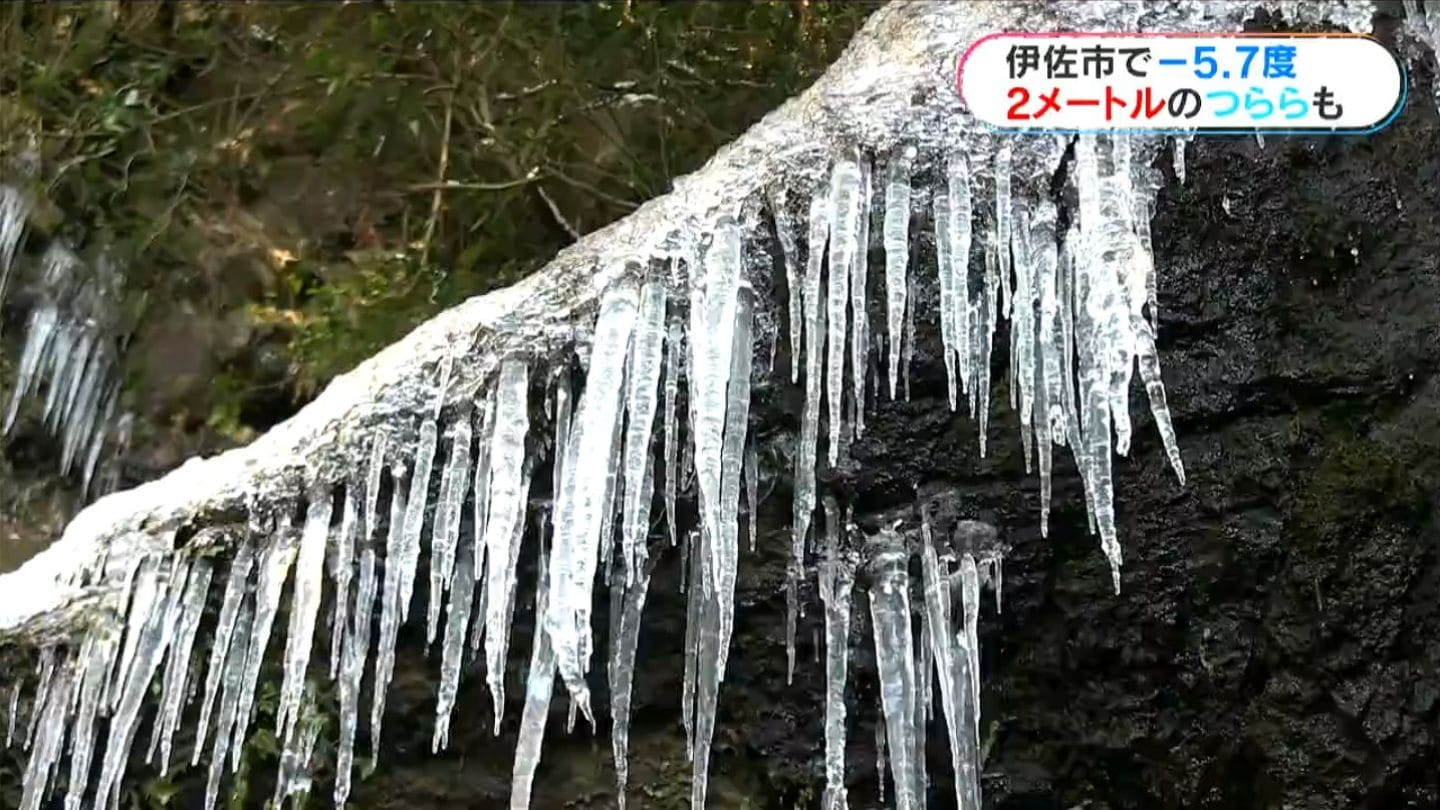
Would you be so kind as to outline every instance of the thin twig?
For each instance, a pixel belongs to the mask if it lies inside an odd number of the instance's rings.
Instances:
[[[535,181],[537,174],[532,171],[529,175],[508,181],[489,183],[451,181],[422,183],[409,186],[407,191],[412,193],[416,192],[450,190],[479,191],[501,191],[523,186]]]
[[[554,201],[546,191],[542,185],[536,185],[537,192],[547,206],[552,215],[560,226],[569,234],[572,239],[578,240],[581,235],[577,229],[565,218]]]
[[[454,89],[446,95],[445,113],[437,179],[433,192],[430,215],[422,240],[421,265],[425,266],[428,262],[428,255],[443,201],[443,194],[446,183],[446,173],[448,168],[451,127],[453,118]]]

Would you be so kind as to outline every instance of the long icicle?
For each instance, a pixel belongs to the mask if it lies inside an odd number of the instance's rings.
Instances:
[[[820,571],[819,591],[825,610],[826,677],[825,720],[825,754],[826,786],[822,802],[822,810],[844,810],[848,806],[844,772],[846,729],[846,713],[845,692],[847,671],[851,598],[854,574],[854,562],[844,555],[840,547],[839,509],[832,497],[825,498],[826,536]]]
[[[522,488],[526,436],[528,432],[528,367],[524,360],[513,358],[502,363],[495,394],[496,408],[488,458],[488,497],[483,546],[485,550],[488,597],[485,619],[485,641],[487,680],[495,708],[495,731],[498,735],[505,700],[504,679],[509,637],[509,627],[516,591],[516,571],[526,507],[527,494]]]
[[[553,651],[556,663],[575,704],[591,719],[589,690],[585,680],[590,648],[590,613],[606,496],[607,471],[613,458],[622,394],[623,370],[637,310],[637,291],[631,286],[613,287],[602,300],[596,327],[593,353],[584,393],[581,398],[556,509],[556,532],[545,617],[546,638]]]

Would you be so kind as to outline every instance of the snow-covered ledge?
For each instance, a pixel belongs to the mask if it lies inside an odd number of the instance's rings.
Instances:
[[[696,732],[696,804],[703,804],[705,755],[713,728],[715,694],[722,679],[734,607],[727,603],[733,584],[734,515],[751,376],[748,349],[753,307],[755,339],[766,344],[783,340],[781,324],[790,324],[792,346],[800,347],[796,321],[807,321],[805,342],[806,422],[797,474],[796,555],[803,562],[804,540],[815,505],[814,478],[822,367],[827,373],[829,451],[832,462],[843,431],[860,430],[863,423],[866,363],[857,364],[849,409],[860,391],[859,407],[842,415],[846,340],[856,352],[870,352],[872,334],[863,314],[846,321],[846,303],[863,313],[864,294],[844,286],[849,271],[831,275],[829,291],[821,292],[819,254],[801,266],[798,244],[830,239],[829,267],[853,268],[863,286],[865,274],[862,245],[869,246],[870,187],[882,185],[872,198],[889,201],[888,183],[873,184],[870,165],[912,152],[915,158],[901,184],[913,184],[918,215],[935,219],[940,243],[968,246],[972,221],[986,225],[985,233],[976,232],[977,253],[989,251],[980,283],[971,284],[969,247],[939,257],[942,286],[955,281],[968,285],[956,304],[942,302],[943,320],[961,331],[946,334],[946,356],[959,362],[959,377],[952,369],[951,386],[969,394],[975,411],[976,390],[988,392],[990,337],[995,325],[997,279],[1003,279],[1004,298],[1024,295],[1026,314],[1011,327],[1035,341],[1029,348],[1011,349],[1011,359],[1035,374],[1032,396],[1043,397],[1048,383],[1058,384],[1059,369],[1034,354],[1060,349],[1040,320],[1057,317],[1040,286],[1054,276],[1138,273],[1153,284],[1154,268],[1140,234],[1148,234],[1148,212],[1159,180],[1148,168],[1160,146],[1158,139],[1128,139],[1102,152],[1093,140],[1079,143],[1077,181],[1101,199],[1114,194],[1115,209],[1138,212],[1122,231],[1136,234],[1122,245],[1096,243],[1084,221],[1111,209],[1081,210],[1069,234],[1056,234],[1051,182],[1072,143],[1067,139],[1048,137],[1006,138],[986,131],[966,115],[954,90],[955,63],[968,44],[984,34],[1014,30],[1169,31],[1238,30],[1260,4],[1278,10],[1291,25],[1328,23],[1353,30],[1368,30],[1374,7],[1368,2],[1205,3],[1182,0],[1167,2],[1049,2],[1025,1],[977,3],[895,3],[875,13],[839,60],[813,87],[767,116],[698,171],[678,181],[674,191],[646,204],[632,215],[586,237],[559,254],[544,270],[512,287],[472,300],[441,314],[330,385],[312,404],[250,445],[209,459],[193,459],[160,480],[103,498],[77,516],[59,541],[16,572],[0,577],[0,645],[41,647],[71,663],[51,665],[41,685],[54,681],[78,692],[80,711],[96,712],[94,679],[108,679],[113,657],[121,655],[112,690],[119,704],[98,707],[102,713],[114,712],[96,807],[113,800],[135,730],[136,708],[176,631],[182,644],[194,642],[193,627],[186,636],[185,607],[197,586],[202,601],[211,580],[210,560],[252,554],[258,563],[255,603],[241,611],[255,611],[256,624],[279,597],[294,562],[296,583],[281,709],[286,764],[279,786],[281,793],[309,789],[301,773],[313,742],[295,729],[328,545],[345,544],[343,576],[336,570],[336,584],[348,606],[359,544],[384,542],[387,553],[408,554],[410,582],[392,582],[394,565],[386,564],[380,642],[382,665],[387,639],[393,650],[395,621],[404,617],[422,530],[431,525],[433,553],[450,555],[444,562],[459,572],[481,567],[483,560],[465,556],[488,552],[491,568],[481,576],[492,600],[507,597],[504,555],[508,553],[509,605],[498,611],[492,603],[485,616],[488,655],[498,630],[508,636],[508,612],[513,606],[514,555],[518,544],[515,495],[528,485],[533,455],[547,440],[529,441],[532,457],[522,464],[514,451],[527,449],[526,436],[547,434],[528,425],[524,368],[532,379],[550,378],[569,365],[572,351],[589,358],[590,382],[579,401],[570,440],[568,387],[551,385],[555,446],[571,448],[556,479],[556,534],[553,541],[545,630],[536,641],[516,769],[516,807],[525,805],[556,668],[579,707],[586,709],[585,669],[589,658],[588,606],[598,545],[612,517],[598,518],[618,485],[619,434],[624,433],[624,487],[628,494],[639,481],[650,482],[650,426],[635,437],[620,429],[623,414],[645,413],[653,422],[659,341],[642,342],[647,329],[666,325],[666,299],[676,302],[665,333],[666,487],[673,487],[672,384],[678,377],[679,310],[689,303],[689,413],[701,507],[701,538],[695,547],[696,575],[704,577],[706,604],[700,606],[698,701]],[[1033,423],[1022,416],[1022,441],[1029,442],[1032,423],[1042,476],[1048,476],[1050,446],[1069,443],[1086,477],[1086,489],[1106,550],[1118,572],[1119,552],[1111,517],[1107,527],[1111,441],[1107,414],[1103,436],[1081,433],[1075,423],[1077,403],[1068,399],[1063,407],[1052,398],[1047,409],[1037,398]],[[1137,357],[1162,431],[1169,429],[1153,346],[1153,301],[1148,328],[1141,312],[1145,301],[1124,301],[1103,325],[1086,324],[1093,334],[1075,336],[1075,341],[1123,339],[1126,380]],[[456,561],[455,535],[463,492],[451,489],[451,472],[469,477],[471,411],[479,411],[481,460],[475,469],[477,503],[490,499],[485,535]],[[370,603],[356,599],[356,615],[365,617],[363,636],[337,612],[337,638],[332,644],[342,681],[349,677],[355,645],[363,667],[369,636]],[[32,772],[27,774],[27,806],[35,806],[59,754],[60,742],[42,734],[32,744]],[[641,559],[610,585],[622,588],[627,620],[639,621],[647,576]],[[383,467],[397,483],[411,480],[408,511],[399,485],[390,504],[389,538],[376,537],[381,522],[377,500]],[[210,705],[222,665],[226,676],[256,662],[221,646],[210,662],[205,704]],[[779,288],[782,281],[758,277],[783,264],[791,300],[787,318],[776,301],[750,300],[749,289]],[[1128,442],[1128,403],[1106,399],[1099,407],[1114,414],[1117,449],[1124,453]],[[1070,389],[1078,376],[1083,397],[1106,367],[1086,367],[1072,368],[1067,354],[1063,384]],[[445,471],[433,526],[425,518],[432,466]],[[375,600],[374,550],[367,550],[360,572],[360,594]],[[822,300],[830,313],[828,366],[815,343]],[[227,594],[246,601],[249,561],[241,571],[233,565]],[[452,621],[460,589],[441,579],[432,595],[431,624],[435,625],[439,599],[450,589]],[[626,499],[624,520],[616,522],[632,546],[638,506]],[[986,311],[990,311],[989,333],[977,326],[980,342],[971,341],[973,321],[950,321]],[[628,354],[631,384],[642,368],[651,391],[622,391]],[[294,505],[309,503],[303,532],[288,526]],[[1097,260],[1102,248],[1108,256],[1123,247],[1126,258],[1118,271]],[[449,465],[435,455],[441,423],[451,452]],[[270,630],[267,622],[250,640],[263,653]],[[344,517],[334,509],[338,531],[332,530],[332,502],[343,489]],[[1018,226],[1010,219],[1015,211],[1036,213],[1033,232],[1024,216]],[[897,269],[886,262],[886,285],[907,271],[902,261]],[[182,682],[165,722],[177,722]],[[768,246],[779,243],[785,261],[770,261]],[[236,738],[242,740],[246,726],[243,696]],[[193,562],[195,574],[185,588],[181,571]],[[92,656],[104,665],[89,664],[81,645],[93,645]],[[48,704],[73,710],[77,701],[54,699]],[[1011,265],[1010,251],[1036,258]],[[610,388],[590,397],[598,377]],[[376,715],[383,714],[383,688],[378,688]],[[934,266],[908,268],[909,273],[935,272]],[[348,783],[348,766],[342,753],[341,779]],[[983,427],[986,406],[981,396],[978,414]],[[453,450],[464,435],[464,458]],[[93,732],[88,723],[77,726],[76,734]],[[469,615],[467,589],[461,631]],[[623,759],[623,742],[616,740],[617,759]],[[966,299],[978,286],[979,304]],[[808,221],[808,240],[796,225]],[[1017,281],[1014,294],[1009,291],[1012,268]],[[622,341],[594,340],[598,332]],[[158,645],[145,642],[155,634],[164,638]],[[212,797],[219,770],[212,767]],[[216,755],[223,762],[226,749],[217,745]],[[88,754],[91,741],[75,743]],[[167,667],[166,702],[172,691]],[[1020,375],[1019,389],[1033,384]],[[898,342],[901,336],[876,329]],[[522,502],[518,525],[525,525]],[[877,169],[872,177],[890,179]]]

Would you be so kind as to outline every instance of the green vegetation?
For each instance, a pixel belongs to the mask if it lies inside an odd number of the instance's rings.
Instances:
[[[0,167],[11,178],[17,165],[39,157],[32,190],[41,207],[40,224],[129,259],[132,303],[147,307],[133,351],[170,357],[178,344],[194,356],[186,382],[171,379],[173,362],[134,362],[126,385],[137,408],[183,429],[203,424],[239,440],[302,404],[329,380],[444,307],[523,277],[577,237],[634,210],[820,74],[871,10],[870,4],[766,3],[118,3],[59,4],[27,2],[0,7]]]

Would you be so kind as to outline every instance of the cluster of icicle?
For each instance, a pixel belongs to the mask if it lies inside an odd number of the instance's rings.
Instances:
[[[114,262],[103,256],[91,265],[84,264],[66,245],[51,241],[39,259],[39,277],[34,285],[36,300],[29,311],[24,344],[3,420],[3,433],[11,433],[27,401],[43,402],[41,416],[44,427],[60,441],[62,476],[80,471],[83,495],[100,494],[113,490],[118,480],[114,468],[95,481],[105,447],[120,448],[129,442],[130,418],[114,415],[121,385],[115,318],[119,300],[120,273]],[[20,190],[0,184],[0,301],[4,300],[26,230],[28,205]]]
[[[1440,0],[1405,0],[1406,18],[1407,27],[1411,34],[1428,48],[1437,60],[1437,75],[1440,75]],[[1440,111],[1440,79],[1432,81],[1432,89],[1436,108]]]
[[[950,539],[936,547],[928,512],[921,505],[921,571],[918,640],[915,635],[909,562],[912,551],[896,525],[884,527],[864,545],[864,565],[884,724],[877,727],[881,800],[885,786],[884,754],[888,749],[895,804],[899,810],[923,808],[930,783],[925,766],[926,731],[935,701],[933,686],[938,680],[944,723],[950,748],[957,808],[980,809],[980,701],[978,622],[981,584],[993,585],[997,612],[1000,608],[1002,562],[993,527],[973,521],[960,521]],[[826,810],[842,810],[849,806],[844,768],[847,712],[846,692],[852,595],[861,557],[846,539],[855,536],[855,527],[841,513],[832,497],[824,498],[826,530],[817,567],[820,597],[824,605],[826,694],[825,701],[825,787],[820,806]]]
[[[121,622],[94,622],[81,644],[44,650],[29,725],[18,738],[31,749],[22,807],[40,808],[68,749],[67,807],[116,808],[145,699],[158,675],[160,696],[145,753],[163,774],[171,767],[174,738],[187,712],[195,717],[192,764],[208,758],[207,809],[215,805],[226,770],[235,772],[257,714],[256,683],[288,583],[290,602],[275,732],[282,752],[275,800],[306,792],[319,724],[311,667],[321,626],[329,624],[329,676],[337,686],[340,723],[333,798],[343,806],[351,790],[363,673],[373,670],[369,738],[377,748],[400,627],[408,619],[422,555],[428,549],[427,645],[440,647],[434,748],[446,745],[461,672],[481,651],[499,730],[522,539],[533,521],[539,539],[536,615],[513,771],[512,808],[528,808],[557,675],[576,714],[595,722],[588,677],[593,656],[592,595],[601,573],[610,590],[609,701],[619,794],[625,793],[630,697],[641,617],[659,551],[679,544],[688,581],[683,721],[693,765],[693,807],[704,806],[710,750],[733,627],[742,492],[754,516],[757,461],[749,429],[756,304],[744,224],[726,215],[698,234],[677,234],[664,256],[646,258],[602,295],[577,398],[569,364],[547,368],[516,355],[477,386],[452,380],[453,356],[440,365],[431,408],[373,429],[347,479],[305,481],[295,503],[277,505],[257,496],[244,525],[206,527],[177,554],[113,562],[92,576],[120,584],[128,598]],[[1055,207],[1011,195],[1008,146],[974,166],[959,153],[942,160],[942,187],[912,196],[912,150],[890,156],[884,169],[882,233],[890,395],[913,347],[914,279],[908,265],[911,219],[930,220],[935,236],[943,343],[953,405],[962,390],[983,426],[987,417],[991,345],[999,318],[1010,318],[1012,393],[1027,454],[1039,457],[1043,510],[1048,510],[1052,444],[1069,445],[1082,472],[1091,516],[1112,561],[1119,566],[1110,478],[1112,432],[1122,453],[1130,440],[1127,387],[1137,361],[1170,459],[1179,467],[1154,349],[1154,273],[1148,241],[1150,185],[1127,140],[1081,137],[1075,151],[1078,211],[1067,234],[1057,234]],[[844,807],[844,687],[854,556],[842,548],[833,503],[825,539],[807,542],[816,501],[815,469],[824,395],[830,464],[863,428],[872,339],[865,308],[873,197],[871,160],[848,153],[810,197],[804,234],[785,198],[770,201],[790,285],[792,350],[804,363],[806,396],[796,468],[789,657],[793,670],[796,588],[809,548],[816,548],[827,643],[826,807]],[[963,807],[978,807],[976,594],[982,565],[970,551],[939,556],[928,539],[921,550],[925,593],[917,679],[905,545],[888,529],[866,560],[894,783],[902,807],[918,807],[924,791],[918,748],[929,713],[931,665],[938,675]],[[549,508],[530,515],[531,476],[547,452],[554,463]],[[681,528],[674,505],[681,484],[695,494],[699,526]],[[100,717],[109,718],[98,782],[88,791]],[[219,592],[218,619],[204,645],[199,630],[211,590]],[[669,532],[652,549],[650,510],[660,497]],[[479,392],[462,407],[442,407],[453,383]],[[205,552],[212,548],[235,549],[223,577]],[[532,411],[532,389],[543,393],[543,407]]]

